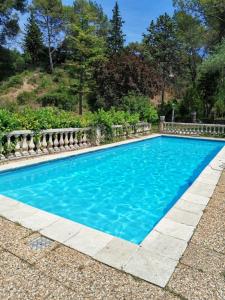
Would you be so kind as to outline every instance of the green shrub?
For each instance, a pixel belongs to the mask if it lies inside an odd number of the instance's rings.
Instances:
[[[150,104],[150,100],[148,97],[140,95],[132,94],[133,93],[123,97],[121,100],[120,106],[119,106],[121,110],[128,112],[132,114],[138,113],[140,116],[140,120],[144,121],[153,122],[157,121],[158,120],[158,116],[156,108],[152,105]]]
[[[38,98],[37,100],[43,107],[50,106],[59,107],[57,108],[70,111],[74,110],[75,105],[77,104],[77,100],[76,97],[74,97],[66,93],[53,92],[55,93],[51,93],[45,94],[45,95]]]
[[[27,104],[35,99],[35,93],[34,91],[28,92],[29,91],[25,91],[21,93],[17,96],[17,101],[19,105],[23,105]]]
[[[2,84],[0,88],[0,91],[3,92],[8,89],[14,87],[20,87],[23,83],[23,78],[22,73],[21,75],[17,75],[10,77],[11,78],[7,81],[3,83]]]

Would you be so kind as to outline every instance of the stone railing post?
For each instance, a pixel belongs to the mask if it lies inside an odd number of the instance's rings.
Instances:
[[[95,145],[98,146],[101,144],[101,140],[102,136],[101,133],[101,129],[98,125],[95,129]]]
[[[161,132],[165,131],[164,130],[165,116],[160,116],[160,119],[159,130]]]

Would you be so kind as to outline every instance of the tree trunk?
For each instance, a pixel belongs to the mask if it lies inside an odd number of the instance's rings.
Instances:
[[[83,113],[83,95],[82,91],[79,95],[79,115],[82,115]]]
[[[84,77],[84,73],[82,68],[80,75],[80,81],[79,96],[79,114],[82,115],[83,113],[83,93]]]
[[[54,68],[52,56],[50,45],[49,46],[48,48],[49,56],[50,70],[52,74],[54,72]]]
[[[48,40],[48,50],[49,58],[50,70],[52,74],[54,72],[54,68],[52,56],[51,47],[51,35],[50,30],[49,19],[47,16],[47,24]]]
[[[165,96],[165,81],[163,80],[162,88],[161,93],[161,110],[160,108],[162,114],[164,110]]]

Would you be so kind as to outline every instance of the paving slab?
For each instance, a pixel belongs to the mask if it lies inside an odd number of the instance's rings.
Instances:
[[[181,198],[186,201],[205,206],[207,205],[210,199],[209,197],[205,197],[197,194],[193,194],[193,193],[187,191],[187,192],[184,193]]]
[[[182,199],[181,199],[175,204],[174,208],[182,209],[182,210],[199,215],[200,214],[202,214],[205,208],[205,206],[200,204],[193,203]]]
[[[160,233],[183,240],[188,242],[193,234],[194,230],[194,227],[183,224],[164,218],[156,225],[155,230]]]
[[[104,248],[113,238],[113,236],[109,235],[97,230],[84,226],[82,226],[81,229],[78,234],[77,234],[71,238],[68,239],[64,244],[74,249],[86,254],[90,256],[94,256],[97,252]]]
[[[141,245],[144,249],[152,251],[158,254],[178,261],[181,257],[187,246],[187,242],[164,234],[162,234],[156,231],[154,231],[150,234],[149,234],[141,244]]]
[[[181,209],[174,207],[167,213],[167,214],[165,217],[171,220],[178,222],[182,224],[189,225],[195,227],[199,222],[203,213],[201,212],[197,214]],[[179,205],[178,206],[179,208]]]
[[[8,210],[15,206],[19,204],[19,202],[15,200],[5,197],[7,196],[0,195],[0,214],[1,214],[6,210]]]
[[[165,287],[176,267],[177,263],[175,260],[162,256],[150,251],[143,248],[141,248],[135,252],[127,264],[124,268],[125,271],[133,275],[162,287]]]
[[[57,216],[43,211],[37,211],[37,213],[36,213],[31,216],[25,218],[20,221],[21,225],[34,231],[38,231],[45,228],[49,226],[61,218]]]
[[[211,197],[214,191],[215,187],[215,185],[208,184],[206,185],[205,183],[201,182],[197,182],[193,183],[191,187],[187,190],[190,192],[196,194],[198,194],[205,197]]]
[[[63,243],[76,234],[81,230],[82,226],[81,224],[73,222],[69,220],[61,218],[60,220],[55,222],[47,227],[46,227],[41,230],[40,231],[41,234],[49,238],[57,241]]]
[[[110,266],[115,267],[119,269],[122,269],[124,265],[126,265],[128,261],[134,253],[138,250],[139,246],[134,244],[117,238],[113,238],[107,245],[94,256],[94,258]]]
[[[12,221],[16,222],[21,223],[22,220],[33,215],[39,211],[36,208],[26,205],[22,203],[17,204],[19,205],[15,205],[6,210],[2,211],[1,214],[4,217]]]

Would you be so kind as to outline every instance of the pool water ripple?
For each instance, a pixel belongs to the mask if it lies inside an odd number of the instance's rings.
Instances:
[[[135,243],[139,244],[173,205],[215,155],[221,150],[225,143],[205,140],[164,137],[158,137],[151,139],[87,154],[50,162],[6,172],[0,173],[0,194],[16,199],[33,206],[75,221]]]

